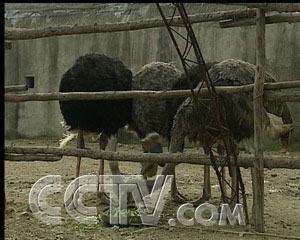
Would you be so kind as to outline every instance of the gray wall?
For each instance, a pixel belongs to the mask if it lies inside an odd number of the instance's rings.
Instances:
[[[171,40],[165,28],[155,28],[128,32],[106,33],[52,37],[33,40],[12,41],[12,50],[5,51],[5,85],[24,84],[24,75],[35,75],[36,87],[28,92],[54,92],[58,91],[59,82],[63,74],[74,62],[78,57],[89,52],[100,52],[121,59],[134,72],[138,71],[142,66],[152,61],[173,61],[181,69],[181,64]],[[5,4],[5,26],[30,28],[56,25],[79,24],[87,24],[146,19],[160,17],[155,4]],[[49,102],[5,103],[5,130],[6,138],[60,138],[63,130],[60,125],[62,118],[59,108],[58,102]],[[206,61],[219,61],[231,58],[244,60],[255,64],[255,27],[220,29],[217,23],[203,23],[193,25],[197,38]],[[281,23],[266,26],[266,56],[267,70],[279,81],[300,79],[300,24]],[[187,4],[187,9],[189,14],[211,11],[231,9],[236,9],[236,7],[211,4],[201,4]],[[300,140],[300,104],[290,104],[295,121],[296,134]],[[162,5],[171,15],[170,3]],[[185,33],[182,28],[177,28],[178,32]],[[89,9],[79,9],[83,6]],[[179,44],[184,47],[182,40]],[[63,8],[68,10],[59,10]]]

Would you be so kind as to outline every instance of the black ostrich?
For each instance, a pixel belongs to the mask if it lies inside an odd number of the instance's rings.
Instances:
[[[218,125],[214,122],[212,101],[199,97],[199,115],[197,113],[193,98],[189,97],[179,107],[175,117],[171,133],[171,139],[169,151],[174,153],[182,151],[182,146],[185,137],[194,142],[198,141],[204,145],[205,141],[210,148],[215,142],[215,138],[219,136]],[[252,92],[223,96],[219,96],[220,102],[225,109],[229,129],[236,143],[241,142],[247,151],[253,153],[254,151],[254,142],[253,138],[254,132],[254,120],[253,113]],[[221,62],[211,67],[209,71],[210,77],[216,86],[236,86],[254,83],[255,75],[255,66],[249,63],[239,60],[233,60],[229,59]],[[263,127],[264,135],[269,138],[281,139],[284,144],[288,144],[293,127],[292,125],[293,121],[288,107],[286,103],[278,102],[265,102],[263,120]],[[175,170],[175,164],[167,163],[162,171],[164,175],[172,174]],[[275,79],[267,72],[265,82],[275,82]],[[204,135],[201,130],[201,126],[205,126],[208,131],[208,136]],[[199,71],[199,66],[194,66],[191,71]],[[222,153],[221,148],[218,148],[221,155]],[[209,178],[204,180],[209,182]],[[207,152],[207,149],[203,149]]]
[[[108,143],[108,140],[113,138],[117,133],[120,128],[124,127],[127,123],[131,121],[132,103],[132,99],[124,99],[120,100],[97,100],[89,101],[85,100],[59,101],[60,109],[64,119],[64,123],[68,128],[69,135],[61,141],[61,147],[65,146],[72,138],[78,135],[81,139],[81,143],[79,147],[84,147],[83,140],[83,135],[87,135],[91,134],[100,138],[100,148],[104,151]],[[62,77],[59,88],[59,92],[89,92],[112,91],[120,91],[131,90],[132,77],[132,73],[121,61],[99,53],[90,53],[78,58],[75,63]],[[120,171],[117,162],[113,161],[108,161],[113,174],[119,175]],[[104,171],[103,159],[100,162],[99,174],[103,175]],[[79,177],[80,162],[82,158],[78,158],[78,162],[76,172],[76,177]]]

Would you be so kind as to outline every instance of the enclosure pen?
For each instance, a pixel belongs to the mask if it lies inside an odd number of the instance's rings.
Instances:
[[[264,141],[262,119],[263,101],[300,102],[300,92],[275,92],[281,89],[300,88],[300,80],[275,83],[264,83],[266,59],[265,54],[266,49],[265,36],[265,25],[284,22],[300,22],[300,3],[222,3],[223,4],[245,6],[249,8],[227,11],[213,12],[187,16],[188,23],[218,22],[221,28],[256,25],[256,64],[255,83],[243,86],[219,87],[210,86],[199,89],[163,91],[121,91],[101,92],[39,93],[11,94],[7,92],[24,91],[28,90],[28,85],[5,86],[5,102],[52,101],[87,100],[141,98],[163,99],[185,97],[191,97],[196,91],[200,96],[213,97],[210,87],[215,90],[216,96],[221,95],[253,92],[254,120],[254,130],[255,153],[254,157],[246,155],[239,156],[236,163],[239,167],[253,167],[252,179],[253,185],[253,205],[254,227],[256,232],[264,233],[264,168],[281,168],[300,169],[299,159],[286,156],[279,159],[274,156],[264,156],[262,146]],[[96,151],[85,149],[65,149],[50,147],[25,147],[5,146],[5,160],[10,161],[58,161],[64,156],[88,157],[94,159],[105,159],[111,161],[151,162],[160,163],[184,163],[206,165],[214,165],[207,156],[199,154],[182,154],[166,153],[136,154]],[[162,18],[130,22],[99,24],[80,26],[61,26],[32,29],[21,29],[5,27],[5,50],[11,50],[14,46],[9,40],[25,40],[56,36],[72,35],[108,32],[128,31],[164,27],[166,22]],[[185,23],[181,17],[174,17],[169,26],[183,27]],[[216,157],[216,163],[220,165],[220,159]],[[274,15],[269,15],[273,11],[280,12]],[[227,161],[226,166],[230,166]],[[167,21],[172,20],[168,17]],[[189,26],[185,26],[190,30]],[[191,39],[191,35],[187,36]]]

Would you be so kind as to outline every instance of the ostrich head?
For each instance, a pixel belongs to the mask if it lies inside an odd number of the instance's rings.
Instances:
[[[158,133],[154,132],[150,133],[148,133],[145,138],[141,140],[142,146],[144,153],[161,153],[163,152],[162,147],[162,138]],[[147,162],[141,162],[142,168],[140,173],[145,177],[151,177],[155,175],[156,175],[158,166],[158,164],[154,163]]]
[[[161,137],[158,133],[154,132],[151,132],[153,133],[148,133],[145,138],[141,140],[142,144],[142,146],[153,143],[160,143],[161,145],[162,141]]]
[[[275,139],[283,137],[286,134],[292,131],[294,128],[293,124],[284,124],[282,118],[270,113],[267,113],[267,114],[269,118],[269,124],[267,127],[266,135],[267,133],[270,137],[271,138]]]

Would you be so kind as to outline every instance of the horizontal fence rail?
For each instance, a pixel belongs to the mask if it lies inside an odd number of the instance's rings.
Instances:
[[[139,153],[117,152],[96,150],[86,149],[68,148],[50,147],[27,147],[5,146],[5,154],[52,154],[60,156],[69,156],[84,157],[93,159],[97,160],[102,159],[114,161],[139,162],[168,163],[168,162],[175,163],[183,163],[203,165],[211,165],[211,161],[209,156],[203,154],[195,153]],[[299,157],[268,155],[264,157],[264,168],[279,168],[300,169],[300,159]],[[246,168],[253,167],[254,156],[248,154],[244,154],[239,156],[238,161],[238,166]],[[216,160],[218,164],[221,164],[221,159],[216,155]]]
[[[28,162],[35,161],[45,161],[49,162],[58,161],[62,159],[62,157],[61,155],[47,154],[24,154],[5,154],[4,159],[8,161],[24,161]]]
[[[51,93],[43,93],[21,94],[5,94],[5,102],[15,102],[38,101],[56,101],[85,100],[117,99],[138,98],[148,98],[165,99],[169,98],[190,97],[192,92],[189,90],[156,91],[139,91],[133,90],[131,91],[117,91],[95,92],[83,92],[61,93],[57,92]],[[238,86],[219,86],[215,87],[218,94],[229,94],[244,93],[253,91],[253,83],[248,85]],[[300,81],[285,81],[287,82],[267,83],[264,84],[264,90],[273,90],[295,88],[300,88]],[[210,95],[207,88],[202,88],[200,92],[201,97],[209,97]],[[282,94],[276,99],[276,93],[272,93],[272,99],[273,101],[277,100],[281,101]],[[297,100],[299,101],[300,97],[295,94],[293,96],[293,101]]]
[[[264,99],[268,101],[273,101],[290,102],[300,102],[300,91],[292,92],[291,93],[281,92],[265,91],[264,94]]]
[[[277,14],[270,16],[266,16],[265,23],[268,24],[282,23],[284,22],[291,23],[300,22],[300,13],[280,13],[282,14]],[[256,18],[246,18],[244,19],[236,19],[224,20],[219,22],[219,26],[222,28],[240,27],[243,26],[252,26],[256,24]]]
[[[11,86],[5,86],[4,91],[5,89],[5,93],[11,92],[26,91],[28,90],[28,86],[26,85],[15,85]]]
[[[131,31],[138,30],[161,27],[165,27],[163,20],[158,18],[156,19],[152,19],[137,21],[112,23],[87,25],[78,26],[78,25],[55,26],[33,29],[19,28],[5,27],[5,40],[21,40],[42,38],[47,37],[68,35],[81,34],[101,33],[110,32]],[[220,27],[224,28],[229,27],[251,25],[255,24],[252,18],[248,24],[248,20],[244,20],[247,18],[256,17],[256,9],[239,9],[237,10],[221,11],[189,15],[189,19],[192,24],[197,23],[212,22],[216,21],[231,20],[233,25],[230,23],[220,23]],[[299,12],[300,8],[299,4],[262,4],[248,3],[250,4],[242,3],[231,3],[234,5],[241,5],[255,8],[256,7],[263,7],[270,11],[288,12]],[[299,22],[298,13],[294,15],[279,14],[275,16],[267,16],[266,21],[267,24],[273,23],[290,22]],[[171,23],[171,26],[181,26],[183,23],[179,17],[174,17]]]
[[[220,4],[228,5],[232,5],[245,6],[249,8],[258,8],[263,9],[267,12],[275,11],[282,12],[300,12],[300,3],[293,3],[289,2],[291,3],[222,3]]]
[[[129,31],[146,29],[160,27],[165,27],[164,21],[159,18],[155,19],[151,19],[138,21],[124,22],[112,23],[88,25],[79,26],[75,25],[69,26],[55,26],[42,28],[32,29],[25,29],[6,27],[5,30],[5,40],[21,40],[42,38],[46,37],[67,35],[99,33],[112,32]],[[255,17],[256,13],[255,9],[241,9],[237,10],[223,11],[204,13],[192,15],[189,15],[189,19],[191,23],[200,23],[205,22],[218,21],[228,19],[236,19],[250,17]],[[173,26],[179,26],[183,24],[183,23],[180,17],[174,17],[171,24]]]

